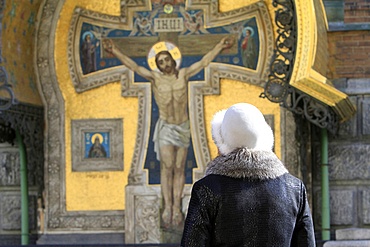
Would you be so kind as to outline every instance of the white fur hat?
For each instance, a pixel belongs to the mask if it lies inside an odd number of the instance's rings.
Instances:
[[[274,143],[274,138],[272,130],[268,124],[267,124],[263,115],[255,106],[247,103],[238,103],[225,110],[220,111],[215,114],[211,122],[213,139],[221,154],[225,155],[233,151],[234,149],[244,147],[250,149],[271,151]]]

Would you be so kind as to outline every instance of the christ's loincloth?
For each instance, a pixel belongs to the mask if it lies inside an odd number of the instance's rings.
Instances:
[[[180,147],[189,147],[190,143],[190,125],[189,120],[179,125],[173,124],[168,124],[165,120],[159,119],[156,124],[153,136],[154,150],[156,153],[157,160],[160,160],[160,156],[159,147],[165,145],[172,145]]]

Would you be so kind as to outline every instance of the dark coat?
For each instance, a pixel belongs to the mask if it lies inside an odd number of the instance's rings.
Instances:
[[[193,187],[181,243],[182,247],[209,246],[236,246],[277,247],[300,246],[310,247],[315,246],[314,232],[312,218],[307,198],[305,187],[301,180],[289,174],[285,167],[273,152],[263,151],[256,151],[240,148],[227,155],[219,156],[208,165],[205,177],[195,183]]]

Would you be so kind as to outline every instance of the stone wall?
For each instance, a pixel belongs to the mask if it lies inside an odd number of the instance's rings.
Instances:
[[[329,148],[328,152],[329,164],[330,206],[331,231],[335,239],[335,230],[346,228],[370,228],[370,158],[369,158],[370,146],[370,78],[341,78],[333,80],[334,86],[348,95],[357,109],[356,115],[346,122],[341,124],[337,135],[333,135],[329,136]],[[316,231],[321,229],[321,200],[320,145],[320,136],[319,132],[313,132],[313,165],[314,209],[314,215]]]
[[[20,167],[19,150],[17,146],[6,143],[0,143],[0,188],[1,186],[0,195],[0,243],[8,245],[19,244],[21,243],[20,239],[21,227],[21,204],[20,171]],[[31,234],[35,235],[37,232],[37,189],[31,180],[29,191],[29,227]],[[33,241],[34,237],[31,237],[31,244]]]

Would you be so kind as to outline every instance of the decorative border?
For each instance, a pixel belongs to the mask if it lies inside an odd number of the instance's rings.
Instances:
[[[88,119],[84,120],[71,120],[72,132],[72,171],[90,171],[123,170],[123,128],[122,119]],[[108,142],[109,150],[110,156],[103,158],[86,158],[85,151],[86,153],[85,136],[89,132],[106,132],[109,136]]]

